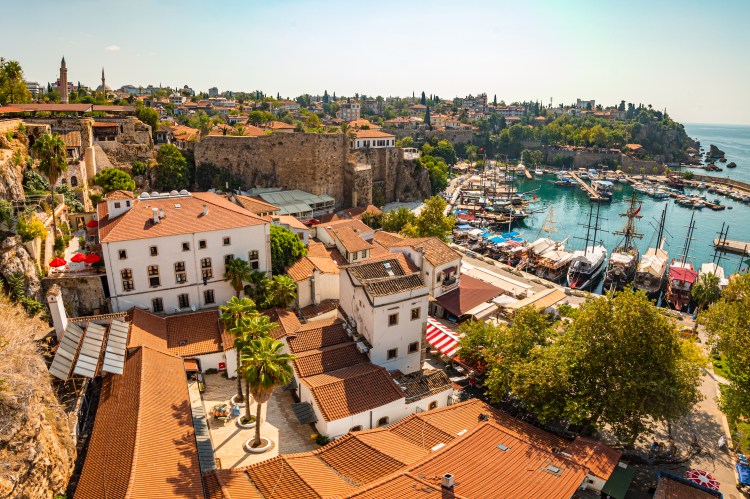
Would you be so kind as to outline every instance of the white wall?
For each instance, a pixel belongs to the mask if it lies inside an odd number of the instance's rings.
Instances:
[[[237,368],[236,349],[233,347],[224,352],[227,374],[228,378],[235,378],[237,375]]]
[[[188,357],[185,358],[194,358],[199,359],[201,371],[204,372],[209,369],[219,369],[219,363],[228,361],[224,352],[217,352],[215,353],[207,354]]]
[[[299,309],[310,305],[317,304],[328,299],[339,299],[339,275],[335,274],[323,274],[316,270],[314,272],[314,280],[310,278],[297,282],[298,295],[297,302]]]
[[[404,413],[403,417],[406,417],[417,412],[417,408],[420,408],[424,411],[428,411],[430,404],[434,401],[438,403],[436,409],[448,406],[448,400],[453,396],[454,390],[450,388],[446,390],[414,402],[408,404],[404,404]]]

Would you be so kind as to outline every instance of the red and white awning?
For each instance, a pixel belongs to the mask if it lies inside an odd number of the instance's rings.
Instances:
[[[426,331],[426,338],[428,342],[442,353],[450,357],[455,356],[459,349],[459,339],[456,333],[451,330],[433,318],[428,316]]]

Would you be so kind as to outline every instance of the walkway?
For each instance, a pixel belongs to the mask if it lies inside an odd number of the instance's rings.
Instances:
[[[585,182],[575,173],[571,171],[572,172],[568,172],[571,177],[578,182],[587,193],[592,201],[597,201],[603,199],[594,191],[592,187]]]
[[[205,472],[210,471],[216,468],[216,464],[206,415],[199,390],[197,382],[191,382],[188,386],[193,418],[193,424],[196,436],[198,454],[201,472]]]

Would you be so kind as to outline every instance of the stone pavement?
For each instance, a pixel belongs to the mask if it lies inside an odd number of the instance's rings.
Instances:
[[[320,448],[309,436],[315,432],[311,425],[303,425],[299,423],[291,410],[292,395],[277,388],[268,403],[263,405],[261,420],[261,436],[271,439],[273,443],[271,450],[261,454],[253,454],[244,450],[245,440],[255,437],[255,429],[242,429],[236,425],[236,418],[225,425],[209,416],[209,427],[218,468],[224,469],[248,466],[282,454],[306,452]],[[228,403],[231,397],[236,394],[236,380],[228,380],[221,374],[205,375],[205,390],[203,394],[203,403],[206,414],[210,414],[212,407],[217,404]],[[255,415],[257,406],[252,402],[251,413]]]

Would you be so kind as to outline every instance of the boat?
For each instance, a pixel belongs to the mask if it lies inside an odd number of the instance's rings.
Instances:
[[[544,175],[544,171],[541,169],[538,168],[534,170],[534,174],[538,176],[540,176]]]
[[[719,278],[719,288],[724,289],[728,285],[729,281],[725,276],[725,272],[723,268],[714,262],[708,262],[701,265],[701,268],[698,274],[699,277],[704,274],[712,274]]]
[[[540,232],[546,232],[547,237],[540,237],[528,246],[528,266],[533,266],[536,275],[544,279],[559,283],[566,275],[572,258],[572,254],[564,249],[567,239],[560,242],[552,240],[552,233],[557,232],[556,221],[554,213],[554,208],[550,207],[548,214],[541,228]]]
[[[663,249],[664,245],[664,241],[663,237],[665,225],[667,207],[665,205],[660,221],[656,240],[660,247],[652,247],[647,250],[639,262],[634,281],[634,288],[642,291],[650,298],[657,298],[666,284],[668,265],[669,260],[668,253]]]
[[[692,297],[692,289],[698,275],[693,266],[688,260],[689,251],[695,226],[694,217],[694,212],[689,223],[683,253],[678,260],[672,260],[669,270],[667,284],[666,301],[669,306],[679,311],[688,311]]]
[[[592,182],[592,188],[600,200],[611,201],[612,197],[613,187],[613,183],[609,181],[603,180],[596,180]]]
[[[593,212],[593,203],[590,207],[589,221],[586,226],[587,230],[584,246],[582,250],[573,251],[571,258],[570,265],[567,274],[567,285],[572,289],[579,289],[583,290],[588,289],[596,282],[601,275],[607,260],[607,249],[601,244],[596,245],[596,239],[599,228],[599,212],[600,204],[596,204],[597,210],[594,225],[591,224]],[[591,237],[591,229],[593,229],[593,237]]]
[[[623,243],[616,247],[611,253],[604,280],[604,288],[618,291],[623,289],[628,283],[632,282],[635,276],[639,260],[639,250],[635,245],[633,240],[642,238],[642,234],[637,232],[635,224],[635,220],[640,218],[641,205],[638,205],[637,195],[633,192],[628,208],[625,213],[620,214],[628,219],[622,230],[613,232],[613,234],[624,236]]]

